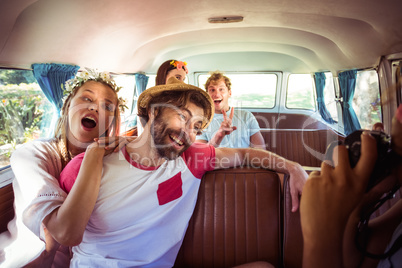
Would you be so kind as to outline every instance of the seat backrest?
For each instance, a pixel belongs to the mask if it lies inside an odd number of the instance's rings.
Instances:
[[[0,233],[6,231],[8,222],[12,220],[14,216],[14,209],[13,205],[14,201],[14,196],[12,184],[10,183],[0,189]]]
[[[274,172],[261,169],[237,168],[233,169],[218,170],[206,173],[203,177],[195,210],[191,219],[181,248],[176,261],[175,267],[231,267],[241,264],[256,261],[266,261],[278,267],[281,262],[281,187],[278,175]]]
[[[323,129],[328,129],[330,128],[321,121],[316,119],[310,115],[306,114],[288,114],[278,113],[256,112],[252,112],[256,119],[259,124],[260,128],[283,129],[296,129],[300,130],[307,129],[312,129],[316,130]]]
[[[328,145],[335,140],[342,140],[345,138],[332,130],[296,130],[290,129],[286,130],[280,129],[262,129],[261,132],[266,144],[268,150],[277,154],[285,158],[299,163],[303,166],[319,167],[324,157]]]

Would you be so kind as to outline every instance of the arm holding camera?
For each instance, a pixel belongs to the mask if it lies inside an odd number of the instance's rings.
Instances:
[[[376,160],[376,154],[370,153],[376,150],[376,141],[364,131],[362,138],[361,158],[354,169],[350,167],[347,149],[343,146],[337,146],[333,152],[333,160],[335,168],[325,162],[321,165],[321,172],[315,172],[311,173],[304,187],[300,208],[301,220],[304,242],[303,267],[343,267],[342,254],[342,237],[350,214],[358,204],[363,196],[366,188],[371,171],[368,167],[373,167]]]
[[[402,153],[402,105],[400,105],[392,123],[392,151],[400,156],[393,165],[392,171],[394,176],[389,176],[367,191],[367,186],[376,162],[377,154],[377,140],[366,132],[361,135],[361,155],[356,165],[353,169],[349,162],[349,153],[345,146],[336,146],[333,152],[333,166],[323,162],[321,172],[312,172],[305,185],[300,208],[302,229],[304,241],[303,267],[376,267],[380,259],[366,258],[370,253],[374,255],[385,255],[383,251],[390,252],[394,262],[400,263],[401,253],[401,236],[396,235],[401,226],[402,204],[401,200],[381,216],[369,221],[370,214],[374,211],[373,204],[378,204],[381,196],[388,191],[388,196],[392,196],[390,189],[398,189],[402,182],[402,167],[400,157]],[[385,250],[387,243],[389,247]]]
[[[384,264],[396,267],[402,263],[402,251],[401,247],[402,239],[402,199],[399,199],[393,206],[380,216],[368,221],[366,231],[358,230],[356,227],[362,217],[375,204],[389,196],[402,185],[402,103],[398,108],[395,115],[392,120],[391,135],[391,146],[394,157],[391,162],[393,167],[391,176],[388,176],[366,194],[360,204],[351,215],[348,222],[344,237],[344,260],[347,267],[378,267],[386,267]],[[365,254],[355,246],[357,245],[364,250]],[[363,236],[365,241],[360,240]],[[366,246],[361,244],[365,242]]]

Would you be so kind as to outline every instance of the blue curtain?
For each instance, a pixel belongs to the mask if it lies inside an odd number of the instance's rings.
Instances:
[[[53,114],[50,124],[42,128],[47,130],[42,134],[45,137],[49,137],[53,135],[53,132],[62,107],[63,91],[62,85],[64,86],[65,82],[75,76],[77,72],[80,67],[62,64],[32,64],[33,74],[47,99],[52,103],[55,108],[57,112]],[[44,124],[47,122],[43,122]]]
[[[135,76],[136,85],[136,89],[134,94],[133,99],[136,100],[143,91],[145,91],[148,81],[149,77],[145,75],[140,73],[136,73]],[[133,102],[132,107],[131,111],[133,112],[131,113],[135,112],[136,105],[136,101],[134,101]],[[135,97],[137,98],[134,98]]]
[[[324,73],[322,72],[317,72],[319,73],[315,73],[315,81],[316,87],[317,99],[318,107],[320,114],[325,121],[331,124],[335,123],[335,122],[331,116],[325,105],[324,94],[323,92],[325,87],[326,81],[326,77]]]
[[[58,114],[59,114],[62,107],[63,91],[62,85],[68,80],[74,77],[80,67],[79,66],[75,66],[63,64],[52,64],[32,64],[33,74],[45,95],[50,102],[54,105],[57,110]]]
[[[146,89],[149,77],[141,73],[136,73],[135,76],[136,85],[136,89],[133,94],[133,101],[131,109],[131,114],[127,121],[126,128],[131,128],[137,125],[137,129],[139,135],[141,133],[140,129],[138,129],[137,118],[137,114],[136,110],[137,100],[140,94]]]
[[[350,70],[338,74],[339,79],[340,89],[342,96],[343,100],[341,104],[342,105],[343,117],[345,133],[347,135],[351,133],[356,130],[359,130],[361,127],[358,119],[354,110],[352,106],[352,102],[355,90],[356,85],[356,81],[357,71],[355,70]]]

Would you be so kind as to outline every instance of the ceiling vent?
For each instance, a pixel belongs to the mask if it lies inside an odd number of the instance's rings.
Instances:
[[[211,23],[230,23],[239,22],[243,21],[243,16],[223,16],[221,17],[214,17],[208,18],[208,22]]]

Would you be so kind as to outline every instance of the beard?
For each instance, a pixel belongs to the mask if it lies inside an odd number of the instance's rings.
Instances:
[[[151,135],[155,144],[158,155],[162,158],[169,160],[173,160],[180,156],[183,152],[189,148],[190,146],[189,140],[186,134],[180,130],[179,131],[171,128],[168,128],[166,123],[162,119],[159,115],[152,124],[151,127]],[[182,149],[178,150],[172,146],[173,141],[170,137],[170,135],[178,137],[181,139],[184,135],[184,143]]]

